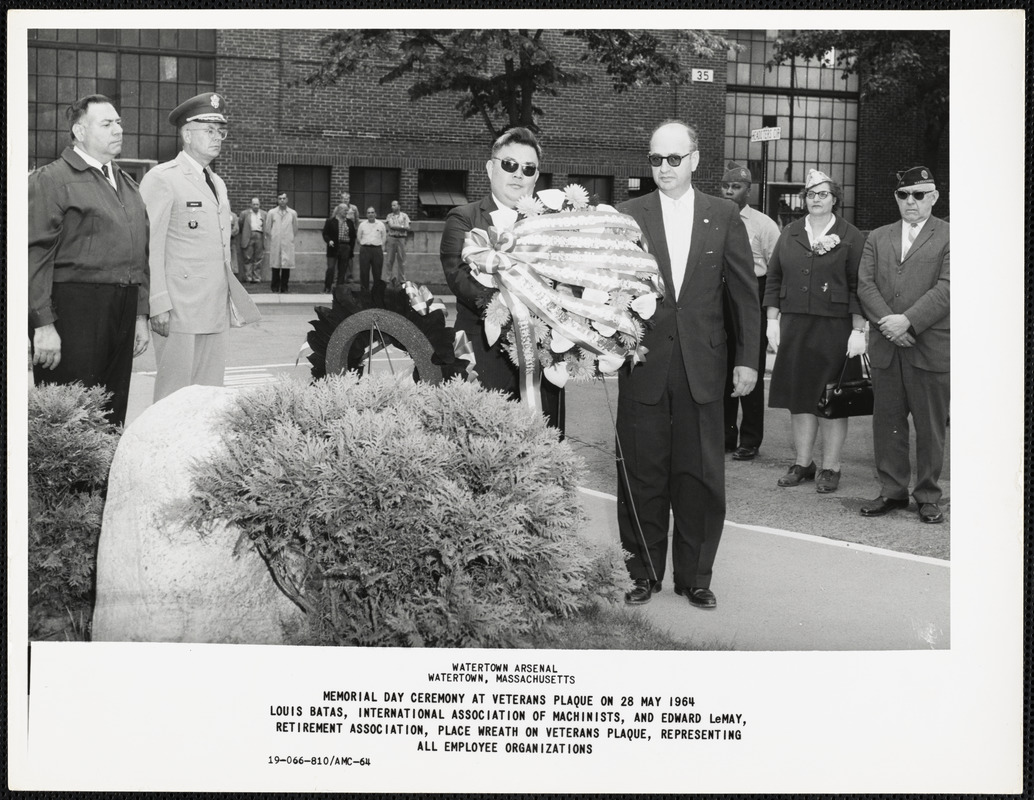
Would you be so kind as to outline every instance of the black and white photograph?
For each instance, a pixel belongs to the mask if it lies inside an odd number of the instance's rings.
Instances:
[[[1023,684],[1023,294],[1024,12],[655,12],[171,11],[9,11],[7,104],[8,113],[8,786],[52,790],[1010,793],[1022,790]],[[959,264],[951,327],[950,230],[954,221]],[[27,293],[27,340],[13,334]]]

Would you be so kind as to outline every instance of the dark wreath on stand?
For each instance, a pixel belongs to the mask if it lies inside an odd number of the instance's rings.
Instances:
[[[376,303],[367,295],[354,292],[341,286],[334,288],[332,307],[316,306],[317,319],[309,321],[312,327],[306,338],[312,353],[308,356],[314,380],[348,371],[357,371],[361,374],[374,354],[391,345],[406,351],[415,364],[414,379],[436,384],[456,376],[465,377],[468,363],[456,356],[454,349],[454,329],[446,324],[445,309],[438,309],[422,314],[413,308],[404,289],[388,288]]]

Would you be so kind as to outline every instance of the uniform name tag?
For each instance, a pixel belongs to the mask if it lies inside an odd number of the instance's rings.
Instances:
[[[202,201],[187,201],[185,205],[189,208],[200,207],[202,206]]]

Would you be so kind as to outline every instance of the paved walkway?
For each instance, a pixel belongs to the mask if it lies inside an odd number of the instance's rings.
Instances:
[[[632,613],[641,613],[658,627],[676,637],[743,650],[876,650],[943,649],[949,648],[949,562],[784,531],[735,524],[727,520],[711,586],[719,601],[716,609],[709,611],[691,607],[686,599],[673,593],[669,566],[662,590],[647,604],[628,610]],[[615,497],[582,489],[582,502],[588,516],[586,531],[593,538],[618,541]]]

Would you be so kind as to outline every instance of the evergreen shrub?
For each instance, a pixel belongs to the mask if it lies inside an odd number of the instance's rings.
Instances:
[[[402,646],[510,646],[557,620],[587,609],[599,599],[617,600],[628,584],[620,548],[595,546],[577,533],[583,517],[575,489],[580,460],[537,415],[498,394],[458,380],[435,386],[402,378],[332,375],[310,387],[287,381],[257,388],[238,397],[224,421],[221,452],[195,467],[190,522],[204,531],[205,520],[221,519],[240,526],[242,544],[251,543],[265,559],[279,586],[306,612],[308,629],[301,643]]]
[[[121,431],[106,420],[104,405],[108,396],[101,387],[85,388],[79,383],[68,385],[45,385],[30,388],[28,407],[28,573],[30,638],[37,639],[54,635],[70,621],[74,638],[83,638],[92,607],[95,579],[97,545],[101,529],[104,498],[110,466]]]

